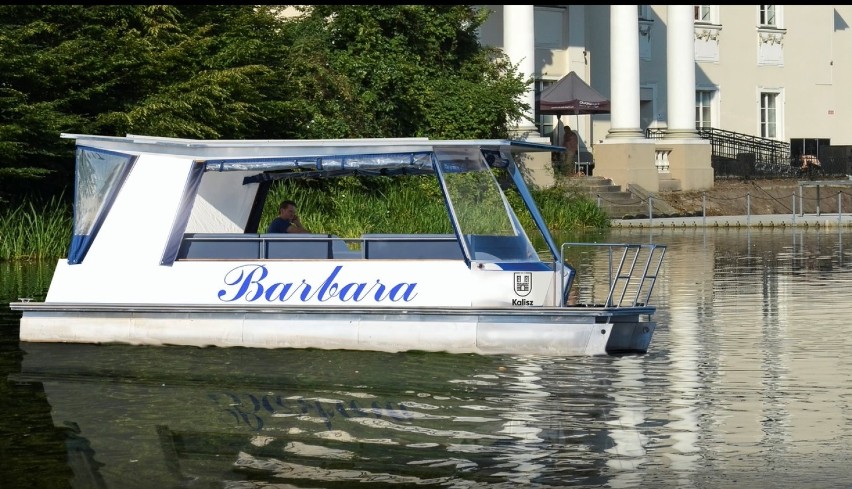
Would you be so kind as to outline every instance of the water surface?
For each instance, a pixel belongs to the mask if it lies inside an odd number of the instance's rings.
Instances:
[[[346,487],[362,482],[375,487],[837,487],[849,485],[851,373],[845,354],[850,350],[848,289],[852,235],[841,230],[613,230],[607,241],[667,243],[668,254],[654,293],[658,326],[648,354],[613,357],[537,357],[260,349],[28,344],[17,342],[17,313],[0,309],[0,487],[150,488],[193,487],[261,488]],[[0,305],[20,297],[43,298],[53,264],[0,264]]]

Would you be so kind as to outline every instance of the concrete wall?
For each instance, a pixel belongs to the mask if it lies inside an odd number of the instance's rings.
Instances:
[[[779,140],[788,141],[792,138],[830,138],[833,145],[852,145],[852,133],[846,129],[852,122],[852,98],[845,93],[852,80],[852,5],[780,5],[782,61],[775,64],[762,64],[759,57],[758,5],[717,5],[718,57],[716,61],[696,60],[696,88],[701,89],[715,89],[719,92],[713,127],[756,136],[760,135],[759,91],[766,89],[782,91],[782,98]],[[643,104],[650,94],[654,99],[647,105],[654,118],[649,122],[643,115],[643,127],[665,127],[667,118],[666,39],[667,5],[649,5],[650,41],[649,56],[640,60],[640,80]],[[592,86],[607,97],[611,94],[609,26],[609,6],[585,6],[585,30]],[[595,116],[593,125],[594,143],[600,143],[610,128],[609,117]],[[700,34],[703,29],[697,24],[695,33]],[[697,51],[702,48],[697,40]]]
[[[714,184],[714,176],[712,167],[708,163],[711,158],[711,148],[708,140],[663,140],[657,142],[655,146],[658,150],[663,149],[667,150],[668,157],[669,171],[671,178],[679,180],[681,191],[711,189]]]
[[[595,165],[594,174],[611,179],[613,183],[626,189],[628,184],[636,184],[651,192],[659,192],[659,180],[658,171],[655,165],[655,146],[652,140],[638,139],[632,140],[620,139],[615,141],[608,140],[595,146]]]

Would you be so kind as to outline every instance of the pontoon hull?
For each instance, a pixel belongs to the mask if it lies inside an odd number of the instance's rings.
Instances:
[[[306,309],[294,310],[205,306],[144,305],[121,304],[111,305],[92,305],[21,302],[11,304],[12,309],[23,311],[20,332],[21,342],[121,343],[137,345],[169,345],[268,348],[307,348],[381,351],[385,352],[418,351],[487,354],[595,355],[647,352],[656,324],[648,320],[654,311],[652,307],[620,308],[589,307],[524,310],[437,308],[423,309]]]
[[[650,299],[665,252],[665,245],[614,243],[563,243],[560,248],[552,237],[516,162],[526,153],[562,151],[561,147],[511,140],[431,140],[424,138],[313,140],[195,140],[141,136],[62,135],[77,140],[73,231],[67,257],[59,260],[43,302],[17,302],[10,307],[22,312],[20,338],[23,342],[108,343],[265,348],[363,350],[385,352],[417,351],[486,354],[592,355],[647,352],[654,329]],[[268,199],[277,180],[344,177],[426,177],[423,196],[394,201],[387,213],[421,209],[441,233],[401,233],[398,225],[377,218],[333,233],[264,233]],[[502,189],[508,183],[524,204],[515,207]],[[514,207],[530,220],[523,225]],[[502,183],[495,170],[508,177]],[[541,239],[535,245],[528,232]]]

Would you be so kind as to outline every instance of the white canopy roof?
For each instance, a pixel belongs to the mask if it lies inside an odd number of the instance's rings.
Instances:
[[[134,154],[153,153],[192,157],[199,160],[214,159],[231,159],[313,157],[340,155],[370,155],[394,153],[415,153],[432,152],[434,147],[465,146],[497,150],[506,149],[514,153],[564,151],[563,147],[528,142],[519,140],[484,139],[478,140],[431,140],[427,138],[373,138],[351,139],[295,140],[203,140],[130,135],[124,137],[74,134],[62,133],[61,138],[76,139],[78,146],[86,146]]]

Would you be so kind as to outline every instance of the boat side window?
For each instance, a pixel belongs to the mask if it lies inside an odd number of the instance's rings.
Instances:
[[[486,162],[478,147],[443,147],[435,150],[440,173],[451,209],[451,215],[466,243],[471,260],[509,260],[538,261],[539,259],[527,236],[521,227],[494,174]]]

